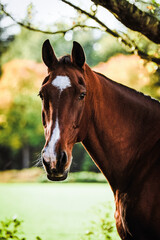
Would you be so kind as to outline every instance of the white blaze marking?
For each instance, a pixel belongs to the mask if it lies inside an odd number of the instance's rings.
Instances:
[[[52,153],[55,154],[55,148],[56,144],[58,141],[60,137],[60,131],[59,126],[58,119],[56,119],[55,127],[52,134],[49,144],[49,151],[51,155]]]
[[[58,141],[60,138],[60,131],[59,127],[58,118],[57,118],[55,123],[55,127],[53,131],[52,135],[47,147],[46,148],[44,154],[43,152],[43,157],[44,157],[46,161],[55,161],[56,159],[56,155],[55,151],[56,145]]]
[[[71,87],[71,83],[69,77],[67,76],[58,76],[52,81],[52,85],[58,88],[61,92],[65,89],[69,87]]]

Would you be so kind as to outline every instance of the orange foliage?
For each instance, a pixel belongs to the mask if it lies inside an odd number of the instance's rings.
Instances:
[[[120,83],[136,89],[139,90],[143,87],[149,84],[150,80],[149,72],[148,71],[144,64],[144,60],[142,60],[139,56],[133,55],[126,55],[120,54],[118,55],[113,57],[109,59],[109,61],[105,63],[100,63],[92,69],[103,74],[111,79]]]
[[[0,93],[1,95],[0,108],[3,109],[7,107],[11,104],[13,99],[15,95],[21,93],[25,95],[28,91],[34,93],[38,92],[39,89],[41,85],[42,80],[43,80],[47,73],[46,71],[46,67],[41,63],[35,63],[34,61],[28,60],[13,60],[3,65],[2,73],[3,71],[3,73],[0,79]]]

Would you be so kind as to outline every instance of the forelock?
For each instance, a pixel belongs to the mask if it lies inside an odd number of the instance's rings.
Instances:
[[[59,59],[59,63],[62,64],[68,65],[66,64],[70,65],[72,62],[71,63],[71,59],[70,55],[65,55],[67,56],[64,56]]]

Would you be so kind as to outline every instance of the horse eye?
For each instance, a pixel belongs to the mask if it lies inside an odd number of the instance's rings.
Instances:
[[[79,99],[79,100],[83,100],[86,94],[85,92],[84,92],[80,94]]]

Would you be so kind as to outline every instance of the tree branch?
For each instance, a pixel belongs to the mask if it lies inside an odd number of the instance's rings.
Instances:
[[[83,14],[84,14],[95,21],[97,23],[102,27],[103,31],[104,31],[112,35],[113,37],[120,38],[122,43],[123,43],[129,47],[129,48],[133,48],[133,44],[131,44],[131,39],[130,42],[125,39],[121,36],[115,31],[113,31],[110,29],[101,21],[94,15],[91,14],[77,6],[72,3],[67,1],[68,0],[60,0],[63,2],[67,4]]]
[[[1,9],[5,15],[11,18],[14,22],[22,27],[23,27],[29,30],[46,34],[52,34],[50,35],[57,34],[64,34],[69,31],[79,27],[82,28],[100,29],[99,27],[91,26],[86,25],[76,24],[69,28],[65,30],[51,31],[46,31],[41,29],[35,28],[30,25],[27,25],[23,23],[16,20],[11,14],[7,12],[2,4],[1,5]],[[63,2],[69,5],[75,9],[86,15],[90,18],[91,18],[100,25],[103,29],[103,31],[107,32],[108,33],[117,38],[121,37],[121,42],[128,46],[128,47],[133,48],[133,46],[119,35],[117,32],[113,31],[110,29],[101,21],[95,16],[91,14],[84,10],[83,10],[77,6],[65,0],[60,0]]]
[[[147,54],[139,49],[137,45],[130,39],[127,40],[118,34],[118,33],[111,30],[101,21],[94,15],[91,14],[77,6],[72,3],[67,1],[68,0],[60,0],[63,2],[67,4],[83,14],[87,15],[88,17],[92,19],[96,22],[102,27],[103,27],[104,31],[110,34],[115,37],[120,39],[120,40],[124,45],[129,47],[130,48],[130,52],[131,54],[135,54],[135,53],[139,55],[140,57],[149,61],[152,61],[158,64],[160,64],[160,58],[157,58]]]
[[[129,52],[134,54],[135,52],[141,57],[149,61],[152,61],[158,64],[160,64],[160,58],[158,58],[151,56],[144,52],[140,50],[136,44],[131,39],[121,36],[117,32],[113,31],[110,29],[101,21],[94,15],[84,10],[70,2],[69,2],[66,0],[60,0],[63,2],[67,4],[83,14],[84,14],[95,21],[96,22],[100,25],[100,27],[90,26],[83,24],[75,24],[72,26],[70,28],[56,31],[47,31],[43,30],[33,27],[30,25],[26,25],[25,23],[17,21],[11,14],[7,12],[2,4],[1,5],[1,9],[4,13],[7,16],[11,18],[14,22],[22,27],[32,31],[39,32],[46,34],[64,34],[69,31],[73,30],[80,27],[81,28],[86,28],[97,29],[102,30],[110,34],[115,37],[120,39],[121,43],[122,43],[126,46],[128,46],[130,50]]]
[[[147,13],[142,11],[137,7],[133,4],[129,3],[129,1],[124,0],[118,1],[120,0],[91,0],[96,4],[98,4],[109,10],[115,17],[127,27],[135,31],[136,31],[140,32],[146,36],[151,40],[156,43],[160,43],[160,21],[153,16],[152,16]]]
[[[5,15],[11,18],[14,22],[22,27],[23,27],[29,30],[42,33],[47,34],[52,34],[50,35],[57,34],[64,34],[69,31],[73,30],[79,27],[82,28],[88,28],[95,29],[99,29],[99,27],[84,25],[86,24],[80,25],[82,24],[76,24],[71,27],[70,28],[56,31],[48,31],[36,28],[31,26],[32,25],[27,25],[23,23],[18,21],[12,16],[11,15],[10,13],[6,12],[6,10],[5,10],[3,5],[1,3],[1,9]]]
[[[110,29],[101,21],[94,15],[93,15],[90,13],[84,10],[70,2],[69,2],[66,0],[60,0],[63,2],[67,4],[72,7],[78,11],[79,11],[83,14],[84,14],[95,21],[96,22],[103,28],[104,28],[105,32],[107,32],[113,36],[115,37],[119,37],[118,33],[117,33],[114,31],[113,31]]]

